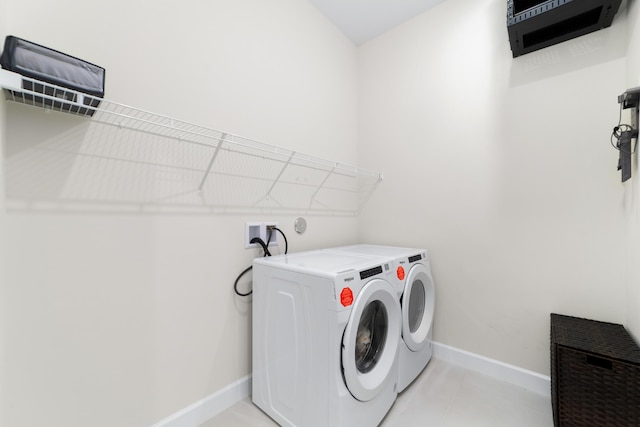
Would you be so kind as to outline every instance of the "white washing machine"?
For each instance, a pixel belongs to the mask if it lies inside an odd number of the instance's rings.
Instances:
[[[356,245],[331,249],[339,252],[365,254],[375,256],[387,256],[393,258],[393,267],[398,293],[400,297],[402,316],[402,337],[399,348],[398,385],[398,392],[402,391],[412,383],[427,365],[433,355],[432,334],[432,327],[434,314],[435,294],[434,282],[431,274],[430,261],[425,249],[408,248],[372,245]]]
[[[315,251],[254,259],[253,265],[253,350],[252,401],[280,425],[309,427],[374,426],[379,424],[393,404],[397,395],[397,366],[401,327],[401,311],[397,292],[390,280],[395,275],[388,257],[373,257],[354,254]]]

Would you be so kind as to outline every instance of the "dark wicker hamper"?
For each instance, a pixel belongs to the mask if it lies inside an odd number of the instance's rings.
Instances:
[[[551,314],[551,391],[554,421],[556,427],[564,426],[589,427],[605,426],[609,427],[640,426],[640,348],[622,325],[555,314]]]

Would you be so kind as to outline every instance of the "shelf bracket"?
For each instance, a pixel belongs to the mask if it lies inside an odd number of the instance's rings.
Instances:
[[[363,199],[360,203],[358,207],[358,212],[360,212],[367,203],[370,198],[379,185],[383,180],[383,176],[382,173],[379,173],[377,178],[369,191],[367,191]]]
[[[277,176],[269,189],[266,194],[266,197],[269,197],[272,191],[275,187],[284,173],[287,168],[291,163],[296,153],[297,152],[292,152],[288,159]]]
[[[223,133],[209,163],[205,173],[198,188],[198,191],[201,192],[210,172],[215,160],[217,157],[221,148],[227,137],[227,133]]]
[[[336,168],[336,166],[334,166],[325,177],[323,180],[316,189],[310,199],[310,203],[311,201],[312,203],[316,196],[319,192],[324,186],[325,184],[334,172]]]

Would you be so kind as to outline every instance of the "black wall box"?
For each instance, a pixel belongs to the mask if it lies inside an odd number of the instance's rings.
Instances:
[[[510,43],[513,57],[515,57],[581,36],[610,26],[622,0],[550,0],[546,1],[534,0],[508,0],[507,13],[507,24]]]

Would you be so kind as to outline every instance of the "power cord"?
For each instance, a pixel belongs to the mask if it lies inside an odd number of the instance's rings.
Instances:
[[[632,126],[625,124],[620,124],[614,127],[610,140],[611,144],[615,149],[620,150],[620,139],[622,136],[623,132],[631,132],[634,130]],[[637,140],[631,152],[631,154],[635,153],[637,145]],[[615,137],[616,143],[613,142]]]
[[[621,102],[620,106],[619,119],[618,125],[614,127],[610,139],[611,144],[616,150],[620,150],[620,140],[622,136],[623,132],[633,132],[635,129],[630,125],[621,123],[622,117],[623,104]],[[636,138],[636,142],[633,147],[631,154],[634,154],[636,150],[638,142]],[[617,141],[614,143],[614,139]]]
[[[267,238],[267,245],[268,245],[271,239],[273,230],[275,230],[279,232],[282,236],[284,240],[285,244],[285,249],[284,253],[287,254],[288,250],[288,242],[285,234],[278,228],[274,226],[272,227],[268,227],[268,231],[269,231]]]
[[[267,242],[266,243],[261,239],[257,237],[250,240],[250,243],[254,244],[255,243],[259,244],[263,250],[263,257],[272,256],[268,248],[270,242],[273,234],[273,230],[275,230],[281,234],[285,242],[285,255],[288,251],[288,242],[286,237],[284,233],[277,227],[273,226],[268,228]],[[249,267],[242,271],[236,279],[234,283],[234,292],[238,295],[242,297],[248,296],[252,294],[252,290],[245,293],[238,291],[238,284],[241,278],[250,271],[252,270],[253,266],[249,266]]]
[[[243,293],[238,290],[238,283],[241,278],[247,273],[252,270],[252,266],[250,266],[244,270],[236,279],[234,283],[234,292],[238,295],[242,297],[244,297],[248,296],[252,294],[252,290],[246,293]]]

